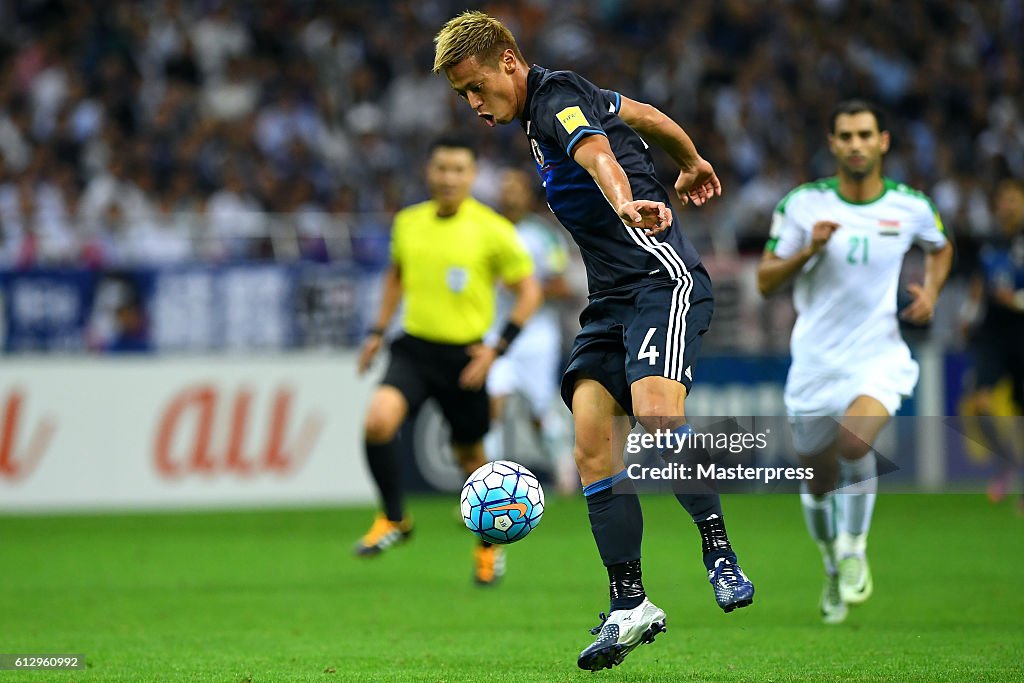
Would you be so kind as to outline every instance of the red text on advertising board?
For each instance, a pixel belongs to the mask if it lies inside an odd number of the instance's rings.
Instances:
[[[0,478],[18,480],[27,477],[35,468],[46,449],[56,429],[56,422],[46,415],[36,423],[35,428],[19,450],[18,438],[22,413],[25,400],[23,392],[16,388],[9,391],[0,411]]]
[[[206,474],[227,473],[244,476],[267,472],[285,476],[297,470],[309,455],[323,427],[323,418],[315,413],[306,417],[289,442],[289,423],[292,416],[293,393],[289,388],[279,387],[274,392],[265,413],[253,410],[254,393],[245,387],[229,392],[213,384],[199,384],[187,387],[174,396],[160,416],[154,446],[155,467],[160,475],[166,478],[176,478],[189,474]]]

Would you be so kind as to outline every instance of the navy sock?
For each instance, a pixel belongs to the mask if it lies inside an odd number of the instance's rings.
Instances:
[[[367,463],[378,488],[385,514],[389,520],[397,522],[403,520],[403,498],[401,484],[401,475],[400,458],[395,438],[384,444],[372,444],[365,441],[365,448]]]
[[[675,497],[691,516],[701,533],[703,560],[705,565],[710,571],[718,559],[725,557],[735,562],[736,558],[730,544],[724,524],[720,496],[710,485],[703,487],[701,483],[691,479],[680,483],[675,493]],[[690,424],[685,424],[672,431],[684,445],[677,453],[674,449],[663,453],[663,458],[668,462],[678,462],[689,467],[691,472],[696,471],[696,465],[708,466],[711,462],[710,453],[703,447],[685,445],[694,431]]]
[[[610,610],[631,609],[639,605],[645,597],[640,570],[640,554],[643,526],[642,510],[633,485],[624,471],[584,487],[592,530],[602,561],[608,570],[610,589]]]
[[[722,509],[718,493],[712,490],[698,490],[701,484],[691,479],[680,483],[679,489],[675,493],[676,498],[691,516],[695,523],[699,524],[713,515],[722,516]],[[668,462],[678,462],[691,468],[690,472],[695,472],[697,464],[707,466],[711,463],[710,455],[705,448],[684,446],[679,452],[669,451],[663,452],[662,457]],[[685,440],[693,433],[693,428],[688,424],[684,424],[671,432]]]
[[[736,556],[731,546],[721,514],[713,514],[705,520],[696,522],[701,535],[703,559],[705,565],[708,570],[713,569],[717,560],[721,558],[727,558],[736,563]]]

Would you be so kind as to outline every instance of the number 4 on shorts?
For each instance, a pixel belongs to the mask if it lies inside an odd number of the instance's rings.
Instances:
[[[660,354],[654,346],[650,344],[652,338],[656,332],[658,328],[650,328],[646,334],[639,351],[637,359],[640,360],[648,359],[650,365],[654,366]]]

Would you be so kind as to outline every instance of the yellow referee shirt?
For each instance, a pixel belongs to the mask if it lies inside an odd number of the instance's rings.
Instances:
[[[532,274],[533,264],[512,223],[487,206],[468,197],[453,216],[437,217],[437,202],[427,201],[402,209],[395,217],[391,240],[391,259],[399,269],[404,302],[403,329],[407,334],[436,343],[465,344],[480,340],[491,326],[495,315],[496,282],[515,283]]]

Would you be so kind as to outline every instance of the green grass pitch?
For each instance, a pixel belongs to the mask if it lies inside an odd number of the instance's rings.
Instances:
[[[1024,522],[1005,505],[992,507],[981,495],[883,495],[878,502],[869,551],[875,578],[875,595],[839,626],[823,626],[816,612],[822,574],[817,551],[806,536],[796,496],[726,496],[726,518],[744,568],[758,586],[754,606],[726,615],[716,607],[700,561],[697,531],[673,498],[645,495],[644,570],[649,595],[668,613],[668,633],[631,654],[620,668],[593,674],[576,669],[575,656],[592,639],[587,630],[607,606],[606,580],[594,547],[582,499],[551,500],[539,529],[509,550],[509,573],[502,585],[481,590],[470,582],[471,535],[457,524],[455,496],[412,499],[409,506],[419,525],[412,541],[376,559],[353,558],[351,544],[367,528],[372,512],[365,508],[178,514],[0,517],[0,653],[85,653],[86,671],[0,672],[0,681],[257,681],[462,682],[657,681],[1024,681]]]

